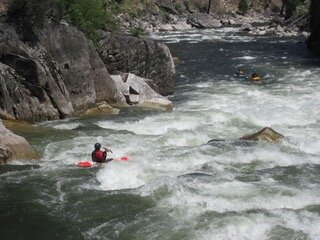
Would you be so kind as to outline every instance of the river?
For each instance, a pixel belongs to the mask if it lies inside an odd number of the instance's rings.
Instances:
[[[320,239],[320,61],[308,52],[302,38],[252,37],[234,28],[222,29],[152,34],[153,38],[167,43],[173,55],[180,59],[172,100],[175,106],[173,112],[153,112],[133,108],[124,110],[118,115],[94,119],[70,120],[40,123],[49,130],[23,134],[43,156],[38,163],[17,161],[5,166],[0,166],[0,239],[133,239],[140,240],[159,239],[163,240],[256,239]],[[109,157],[129,156],[130,161],[113,161],[100,168],[81,169],[76,167],[75,163],[89,158],[95,142],[100,142],[114,151]],[[234,140],[242,136],[269,126],[287,137],[282,144],[254,143],[245,143]],[[265,76],[261,83],[253,83],[246,79],[239,79],[232,77],[239,66],[245,67],[248,75],[255,71]],[[211,139],[225,139],[211,144],[206,143]]]

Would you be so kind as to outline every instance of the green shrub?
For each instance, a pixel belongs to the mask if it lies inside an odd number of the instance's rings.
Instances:
[[[296,10],[299,4],[301,4],[303,0],[286,0],[285,5],[285,18],[288,19],[292,17]]]
[[[240,12],[243,12],[241,13],[246,14],[248,11],[249,10],[249,6],[247,0],[240,0],[238,7]]]
[[[305,0],[303,4],[302,2],[300,5],[299,4],[296,10],[296,13],[299,15],[305,15],[309,13],[310,6],[311,2],[310,0]]]
[[[107,12],[104,8],[104,4],[103,0],[60,0],[65,13],[67,16],[75,25],[88,34],[91,39],[95,44],[99,39],[99,35],[98,30],[104,28],[102,27],[108,26],[110,30],[115,30],[117,27],[116,21],[113,18],[111,14]]]

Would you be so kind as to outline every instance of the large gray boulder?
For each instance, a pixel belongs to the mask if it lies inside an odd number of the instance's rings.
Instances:
[[[159,88],[159,93],[163,95],[169,95],[173,93],[175,68],[171,54],[167,46],[162,43],[157,42],[150,39],[132,37],[109,33],[110,32],[102,32],[102,38],[99,44],[101,49],[99,53],[106,67],[111,74],[117,74],[118,72],[131,73],[144,78],[152,79]]]
[[[222,26],[222,24],[219,19],[214,18],[212,15],[203,13],[196,13],[198,14],[190,15],[188,18],[188,23],[192,25],[193,27],[198,28],[218,28]]]
[[[151,109],[154,109],[170,111],[174,108],[172,102],[165,97],[159,94],[152,89],[147,82],[149,80],[140,77],[133,74],[128,74],[126,75],[112,75],[112,77],[117,84],[117,89],[126,97],[127,105],[134,105]]]
[[[39,158],[38,154],[37,153],[33,148],[26,140],[25,138],[19,136],[12,133],[12,132],[5,128],[1,120],[0,121],[0,164],[5,163],[12,160],[34,160]]]

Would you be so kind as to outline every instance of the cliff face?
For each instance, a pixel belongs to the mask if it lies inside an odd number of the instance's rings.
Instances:
[[[310,24],[311,34],[308,40],[308,47],[312,50],[318,54],[320,54],[320,2],[317,0],[313,0],[311,1],[310,12]]]
[[[0,117],[5,118],[22,119],[30,121],[37,121],[64,118],[70,115],[75,111],[91,107],[97,102],[104,100],[109,103],[123,100],[123,96],[119,92],[101,60],[95,51],[91,42],[86,39],[83,33],[73,27],[62,25],[49,25],[41,30],[34,31],[34,35],[37,40],[31,44],[30,42],[23,42],[12,26],[5,24],[0,24],[0,33]]]
[[[175,69],[171,54],[167,46],[161,43],[148,39],[143,39],[104,32],[100,43],[100,49],[101,47],[100,55],[107,68],[110,73],[114,74],[118,72],[122,72],[126,73],[129,72],[142,77],[150,79],[158,86],[159,93],[163,95],[168,95],[173,93],[173,80],[175,72]]]
[[[110,75],[108,71],[133,72],[142,77],[154,78],[162,93],[173,93],[173,81],[174,67],[170,53],[166,46],[150,40],[140,40],[136,38],[123,36],[118,37],[108,33],[109,38],[103,39],[103,52],[100,57],[91,41],[87,39],[86,35],[76,28],[64,22],[60,23],[61,18],[56,17],[49,19],[44,17],[45,21],[40,26],[32,21],[25,15],[23,5],[11,16],[6,4],[0,9],[3,17],[0,23],[0,118],[28,120],[32,122],[65,118],[76,112],[94,107],[101,102],[114,103],[126,102],[125,98]],[[59,16],[59,11],[55,10],[54,16]],[[136,50],[137,45],[142,45],[138,52]],[[112,56],[117,62],[109,61]],[[118,44],[119,38],[122,44]],[[124,62],[127,64],[124,68]]]

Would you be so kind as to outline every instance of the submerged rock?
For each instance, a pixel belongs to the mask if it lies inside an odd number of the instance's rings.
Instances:
[[[147,108],[157,110],[172,111],[173,109],[173,104],[170,100],[163,98],[151,98],[153,99],[148,99],[141,102],[138,106]]]
[[[283,135],[277,132],[271,128],[267,127],[266,127],[261,130],[253,134],[247,135],[240,138],[240,140],[247,140],[256,141],[275,142],[280,142],[284,137]]]
[[[212,144],[216,145],[223,144],[227,143],[228,144],[246,146],[252,146],[253,142],[248,142],[251,141],[261,141],[273,143],[278,143],[285,138],[284,137],[284,136],[271,128],[267,127],[266,127],[261,130],[253,134],[243,136],[237,140],[238,139],[233,140],[217,139],[213,139],[209,141],[208,140],[208,144]],[[238,141],[241,140],[243,141]]]
[[[1,120],[0,121],[0,163],[7,163],[8,161],[21,159],[26,160],[31,160],[38,159],[39,157],[37,153],[33,148],[26,140],[26,139],[13,133],[9,130],[5,128]]]

